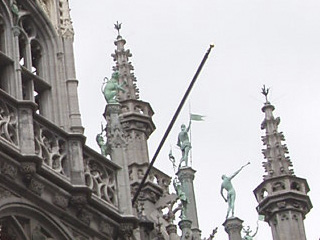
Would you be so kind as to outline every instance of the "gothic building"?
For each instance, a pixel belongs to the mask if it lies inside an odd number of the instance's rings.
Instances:
[[[77,87],[78,83],[75,72],[73,46],[74,33],[70,17],[68,0],[0,0],[0,240],[103,240],[110,239],[127,240],[131,239],[140,240],[164,239],[169,240],[186,239],[201,240],[201,232],[199,227],[193,181],[196,171],[187,165],[179,167],[174,181],[166,174],[154,167],[150,167],[147,142],[150,135],[156,128],[152,120],[153,111],[149,103],[140,99],[132,64],[129,60],[131,53],[125,47],[126,42],[119,33],[120,26],[117,24],[118,34],[115,40],[116,49],[112,56],[115,62],[113,83],[106,82],[106,86],[116,87],[116,94],[112,96],[112,88],[105,88],[105,96],[108,103],[103,114],[106,120],[106,125],[98,135],[97,140],[101,148],[101,154],[86,146],[78,103]],[[268,101],[262,110],[267,114],[262,127],[268,131],[263,140],[267,148],[263,153],[268,161],[264,164],[267,172],[263,182],[254,192],[259,203],[258,212],[265,216],[271,227],[275,240],[294,239],[283,235],[297,234],[295,239],[305,239],[303,219],[312,206],[307,194],[308,188],[306,180],[295,177],[289,168],[291,163],[285,156],[286,148],[281,143],[283,135],[277,132],[278,120],[273,118],[272,113],[273,107]],[[239,232],[242,227],[240,219],[227,219],[224,224],[231,240],[241,239]],[[176,193],[169,193],[170,182],[174,183]],[[144,176],[148,176],[140,192],[138,188]],[[133,197],[137,194],[137,199],[133,202]],[[178,236],[178,226],[181,231]],[[214,238],[214,233],[208,239]]]

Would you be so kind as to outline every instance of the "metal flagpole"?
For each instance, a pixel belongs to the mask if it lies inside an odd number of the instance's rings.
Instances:
[[[168,126],[166,131],[154,155],[138,188],[132,200],[132,204],[134,204],[144,184],[149,174],[158,155],[161,149],[171,130],[183,106],[195,83],[197,78],[201,71],[211,51],[211,49],[215,46],[211,43],[209,48],[205,54],[195,74],[190,84],[181,101],[169,125]]]

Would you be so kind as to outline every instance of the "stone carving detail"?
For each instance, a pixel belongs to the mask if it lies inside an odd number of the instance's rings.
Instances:
[[[1,167],[1,171],[0,169],[1,174],[2,174],[9,177],[13,179],[16,177],[17,173],[17,168],[14,166],[5,162]]]
[[[29,187],[31,191],[40,196],[41,196],[41,193],[42,195],[44,189],[44,185],[38,181],[34,179],[31,179]]]
[[[292,190],[301,191],[301,187],[299,183],[297,182],[292,182],[290,187],[291,187]]]
[[[37,0],[39,4],[45,13],[50,17],[50,14],[48,6],[46,0]]]
[[[0,187],[0,200],[3,199],[8,198],[12,196],[15,196],[13,193],[4,188]]]
[[[226,226],[225,228],[228,233],[233,232],[233,233],[237,233],[237,232],[241,231],[242,226],[238,224],[232,223],[227,225]]]
[[[280,191],[280,190],[284,190],[285,188],[285,184],[283,182],[279,181],[277,182],[275,182],[272,187],[273,192]]]
[[[105,165],[93,159],[88,156],[84,155],[85,176],[85,180],[86,184],[93,192],[93,194],[100,198],[117,207],[117,203],[116,184],[116,173]]]
[[[53,203],[57,206],[62,207],[60,208],[66,209],[68,206],[69,202],[68,198],[65,197],[61,195],[56,195],[53,199]]]
[[[17,129],[18,123],[17,110],[8,104],[2,101],[0,101],[0,137],[3,139],[16,146],[18,146],[18,127]]]
[[[101,222],[99,226],[99,231],[107,235],[112,237],[113,236],[115,232],[115,228],[110,224],[104,221],[101,221]]]
[[[133,233],[133,224],[127,223],[122,223],[120,226],[120,236],[122,237],[121,239],[127,240],[131,239],[131,237]]]
[[[85,195],[81,195],[81,194],[79,195],[75,195],[71,197],[70,203],[73,205],[75,205],[78,209],[82,209],[87,203],[87,197]]]
[[[47,166],[52,169],[56,172],[60,174],[68,177],[68,174],[66,170],[67,154],[67,142],[62,138],[58,136],[48,129],[38,123],[35,122],[34,126],[35,144],[35,151],[37,155],[43,159],[43,163]]]
[[[173,194],[162,196],[157,202],[156,206],[159,211],[164,212],[166,212],[167,213],[163,215],[163,219],[169,223],[170,224],[174,224],[175,216],[176,213],[182,209],[182,204],[178,204],[177,206],[178,197],[176,194],[172,193]]]
[[[66,38],[73,38],[74,34],[74,32],[71,19],[70,16],[70,11],[67,0],[60,0],[59,3],[60,9],[59,7],[60,22],[61,24],[60,29],[60,35]]]
[[[27,183],[25,184],[29,184],[32,178],[36,172],[36,164],[32,162],[23,162],[22,164],[21,162],[20,170],[24,176],[24,181]]]
[[[86,224],[89,225],[93,216],[90,212],[84,209],[80,209],[82,210],[78,211],[77,216],[79,219],[80,220]]]
[[[297,215],[295,214],[293,214],[292,219],[296,221],[300,220],[299,219]]]
[[[150,175],[150,181],[154,182],[155,181],[161,187],[165,194],[169,194],[169,187],[171,180],[169,177],[157,169],[156,168],[152,168]]]
[[[277,207],[280,209],[282,209],[286,207],[286,202],[284,201],[279,202],[277,203]]]
[[[286,215],[288,214],[282,214],[280,218],[281,218],[281,221],[284,221],[289,219],[290,218]]]

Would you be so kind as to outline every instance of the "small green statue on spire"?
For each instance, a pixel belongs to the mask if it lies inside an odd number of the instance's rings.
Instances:
[[[179,146],[181,150],[182,154],[182,157],[179,164],[179,169],[184,161],[186,167],[187,165],[188,167],[188,162],[189,152],[191,149],[191,142],[190,142],[188,133],[190,129],[191,124],[191,120],[190,119],[188,127],[184,124],[181,125],[181,130],[178,136],[177,146]]]
[[[125,92],[125,89],[123,88],[123,84],[119,84],[118,79],[119,81],[119,73],[120,72],[116,71],[112,74],[111,80],[106,77],[103,79],[105,80],[102,86],[102,89],[101,89],[108,104],[111,103],[118,103],[117,95],[119,90],[123,92]]]
[[[173,185],[179,200],[181,201],[181,213],[180,218],[181,220],[185,220],[186,218],[186,210],[188,202],[187,196],[186,195],[182,188],[182,186],[180,182],[176,176],[173,181]]]
[[[258,232],[259,227],[258,222],[257,220],[257,225],[255,233],[252,234],[252,230],[251,230],[250,226],[247,226],[247,228],[243,228],[243,232],[245,233],[244,237],[241,239],[246,240],[253,240],[253,239],[256,235]]]
[[[101,125],[101,133],[98,133],[96,137],[96,141],[98,145],[99,146],[101,151],[101,155],[104,155],[102,156],[107,157],[107,155],[110,155],[110,147],[106,140],[105,142],[105,136],[104,138],[105,128],[104,130],[102,123]]]

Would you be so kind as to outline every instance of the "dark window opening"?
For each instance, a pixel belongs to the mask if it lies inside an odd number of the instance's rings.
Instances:
[[[21,66],[26,66],[26,42],[24,38],[25,37],[19,37],[19,62]]]
[[[2,19],[0,17],[0,50],[1,52],[5,52],[5,47],[4,34],[5,36],[4,31],[4,24]]]
[[[31,70],[33,74],[40,76],[41,74],[41,59],[42,53],[41,55],[42,50],[40,44],[38,42],[34,41],[32,41],[31,44],[31,52],[32,64],[32,68]]]

